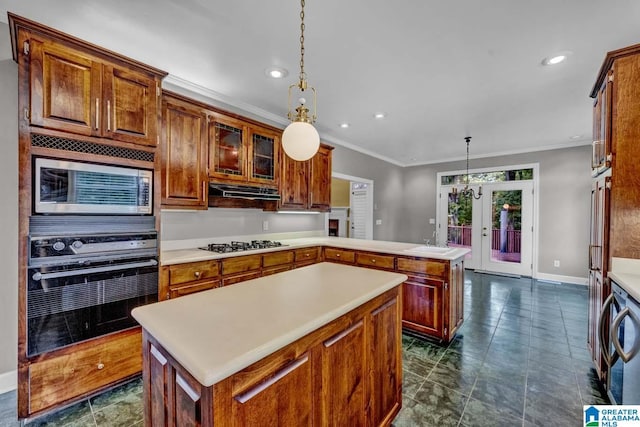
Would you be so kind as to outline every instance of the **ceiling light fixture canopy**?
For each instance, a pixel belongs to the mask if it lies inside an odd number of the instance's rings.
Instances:
[[[469,144],[471,139],[470,135],[464,138],[466,142],[466,167],[465,186],[462,190],[458,190],[455,186],[452,190],[452,194],[459,194],[465,197],[471,196],[475,199],[480,199],[482,196],[482,186],[479,187],[477,195],[473,189],[469,188]]]
[[[312,124],[317,120],[316,97],[316,91],[314,87],[308,86],[304,69],[304,32],[305,28],[304,19],[305,15],[304,12],[305,0],[301,0],[301,9],[300,16],[301,20],[300,31],[300,69],[299,82],[289,86],[288,107],[288,119],[292,121],[285,129],[282,136],[282,143],[283,149],[288,156],[293,159],[299,161],[304,161],[313,157],[318,150],[320,143],[319,134]],[[294,88],[297,88],[302,94],[309,89],[313,98],[313,110],[310,114],[309,108],[305,107],[306,100],[303,96],[298,99],[299,106],[295,110],[295,114],[292,110],[292,105],[291,101]]]

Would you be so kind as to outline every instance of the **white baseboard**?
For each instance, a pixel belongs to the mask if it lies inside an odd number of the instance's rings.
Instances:
[[[535,279],[543,281],[548,281],[556,283],[565,283],[576,284],[580,285],[587,286],[588,278],[586,277],[567,276],[543,273],[537,272]]]
[[[0,394],[2,394],[13,390],[17,388],[17,370],[1,373],[0,376]]]

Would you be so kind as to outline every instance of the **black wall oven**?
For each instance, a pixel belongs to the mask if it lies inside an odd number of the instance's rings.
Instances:
[[[27,355],[32,356],[92,338],[137,326],[137,322],[131,317],[131,310],[137,306],[158,301],[158,248],[154,217],[129,217],[123,222],[123,217],[77,216],[66,215],[62,216],[33,216],[30,221],[27,297]]]

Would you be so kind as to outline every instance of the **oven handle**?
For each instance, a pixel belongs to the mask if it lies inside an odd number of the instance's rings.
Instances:
[[[614,347],[620,356],[624,363],[628,363],[640,350],[640,328],[640,320],[636,315],[629,307],[625,307],[613,321],[612,330],[616,333],[611,336]],[[623,320],[627,316],[629,316],[634,325],[636,333],[633,345],[629,352],[625,352],[618,338],[618,334],[617,333]]]
[[[67,271],[48,273],[43,273],[37,272],[33,274],[32,279],[36,281],[47,279],[75,276],[86,274],[90,274],[136,268],[155,266],[159,264],[157,261],[152,259],[148,261],[122,264],[111,266],[98,267],[81,269],[71,271]]]

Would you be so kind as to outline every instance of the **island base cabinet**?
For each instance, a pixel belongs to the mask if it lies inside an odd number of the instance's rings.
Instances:
[[[191,376],[147,331],[143,330],[144,384],[144,403],[145,425],[149,427],[172,426],[290,426],[389,426],[401,408],[402,391],[400,285],[232,375],[210,386],[204,386]]]

